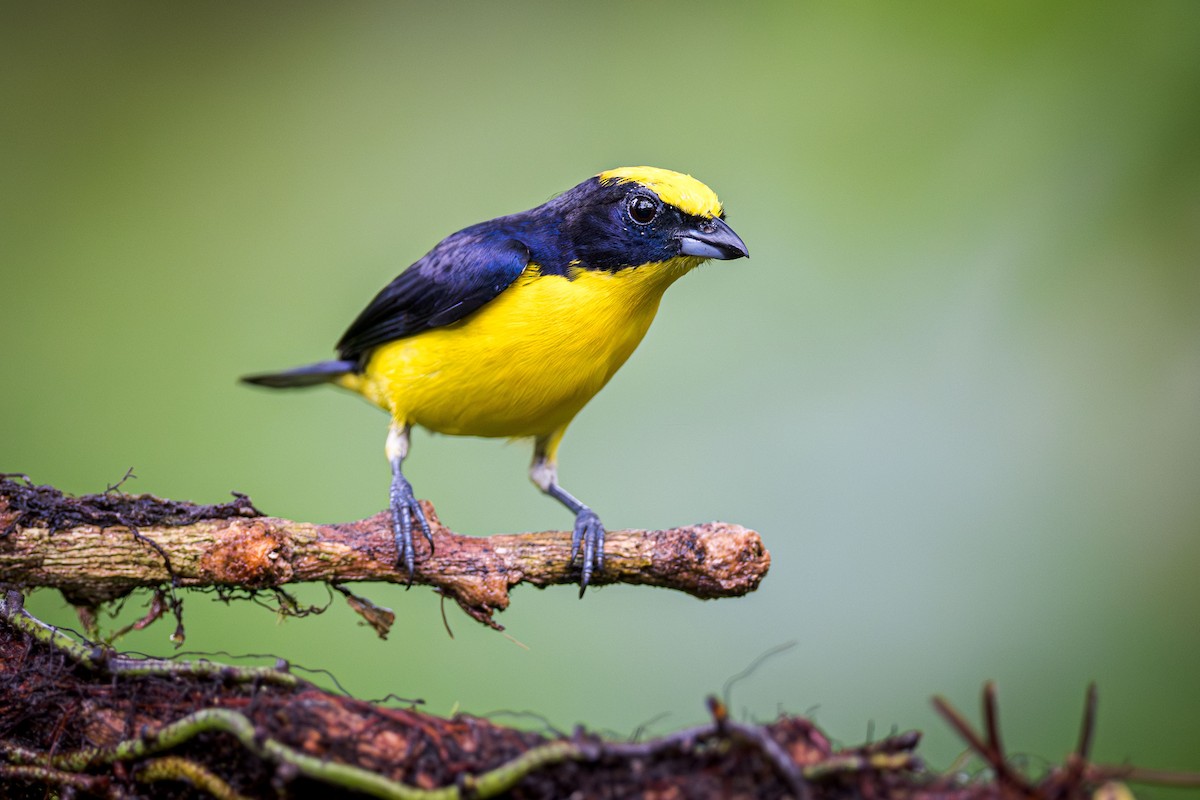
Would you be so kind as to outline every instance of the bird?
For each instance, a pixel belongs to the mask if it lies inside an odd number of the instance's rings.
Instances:
[[[530,210],[475,224],[448,236],[384,287],[351,323],[335,346],[337,358],[283,371],[242,376],[244,383],[278,389],[332,384],[359,394],[391,415],[385,450],[391,469],[390,514],[397,555],[411,582],[415,572],[414,522],[433,549],[432,530],[403,470],[414,426],[449,435],[533,440],[533,458],[528,474],[536,487],[575,514],[569,566],[579,561],[580,596],[603,569],[605,529],[597,513],[561,486],[558,477],[558,449],[570,422],[633,353],[651,325],[666,288],[708,259],[731,260],[749,256],[747,246],[727,223],[724,209],[713,189],[687,174],[643,165],[605,170]]]

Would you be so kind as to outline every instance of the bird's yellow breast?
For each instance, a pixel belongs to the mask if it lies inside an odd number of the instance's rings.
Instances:
[[[398,422],[449,434],[501,437],[547,436],[564,428],[593,395],[600,390],[638,345],[654,318],[663,292],[673,281],[697,265],[701,259],[683,257],[613,272],[576,269],[570,277],[543,275],[531,265],[516,282],[490,302],[460,322],[381,345],[371,355],[362,374],[345,376],[340,382],[391,413]]]

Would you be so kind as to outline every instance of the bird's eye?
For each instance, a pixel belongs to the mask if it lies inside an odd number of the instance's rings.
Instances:
[[[659,204],[655,200],[648,196],[639,194],[632,197],[629,202],[628,207],[628,212],[632,221],[641,225],[646,225],[653,221],[657,215],[659,210]]]

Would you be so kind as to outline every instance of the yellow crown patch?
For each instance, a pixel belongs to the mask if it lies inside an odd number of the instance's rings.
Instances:
[[[688,175],[664,169],[645,166],[617,168],[600,173],[597,177],[604,184],[635,182],[654,192],[663,202],[676,207],[686,214],[708,218],[721,216],[722,206],[716,194],[705,184]]]

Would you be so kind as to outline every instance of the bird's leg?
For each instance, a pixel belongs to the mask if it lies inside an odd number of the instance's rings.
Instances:
[[[398,553],[398,562],[403,564],[408,573],[410,587],[414,574],[414,548],[412,536],[412,520],[414,516],[433,551],[433,540],[429,524],[408,480],[402,475],[402,463],[408,452],[410,427],[393,421],[389,429],[386,446],[386,453],[392,469],[392,479],[390,491],[390,506],[394,535]]]
[[[557,479],[557,466],[554,455],[560,435],[536,441],[534,458],[530,470],[531,481],[542,491],[560,502],[575,514],[570,561],[574,562],[582,547],[582,562],[580,582],[580,598],[584,593],[594,572],[603,568],[605,531],[603,524],[596,513],[560,486]]]

